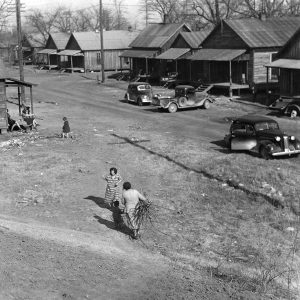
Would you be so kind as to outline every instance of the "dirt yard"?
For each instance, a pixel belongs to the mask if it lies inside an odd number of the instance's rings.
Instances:
[[[140,107],[123,102],[127,83],[108,79],[104,85],[82,75],[26,70],[26,80],[40,84],[34,89],[34,111],[40,125],[37,132],[23,133],[15,132],[0,136],[1,167],[0,212],[0,249],[1,253],[0,284],[0,299],[242,299],[297,299],[299,290],[299,200],[299,158],[280,159],[264,161],[247,153],[230,153],[221,146],[221,141],[228,130],[230,117],[248,113],[268,114],[262,107],[236,103],[221,97],[209,110],[191,110],[170,114],[158,111],[152,107]],[[136,241],[131,239],[126,230],[116,230],[110,209],[104,198],[105,182],[102,178],[113,165],[118,169],[123,179],[132,183],[134,187],[147,194],[153,205],[154,220],[143,228],[141,238]],[[286,118],[276,118],[286,131],[299,136],[300,122]],[[8,108],[13,118],[18,119],[16,91],[10,87],[8,97]],[[64,116],[68,117],[72,132],[72,139],[59,138]],[[285,205],[284,209],[275,208],[267,201],[268,197],[279,198]],[[10,70],[12,77],[16,70]]]

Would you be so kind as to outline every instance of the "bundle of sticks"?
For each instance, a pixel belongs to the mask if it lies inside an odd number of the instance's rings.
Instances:
[[[138,227],[139,228],[147,222],[149,221],[151,222],[153,216],[152,213],[152,206],[150,201],[139,200],[139,202],[136,206],[134,212],[134,220]]]

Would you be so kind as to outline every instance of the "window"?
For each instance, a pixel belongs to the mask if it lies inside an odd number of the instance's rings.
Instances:
[[[246,133],[246,125],[242,123],[234,123],[231,128],[231,132],[234,134],[237,134]]]
[[[101,52],[97,52],[97,64],[100,65],[101,65]]]

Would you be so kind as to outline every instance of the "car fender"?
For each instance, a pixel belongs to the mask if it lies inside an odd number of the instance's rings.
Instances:
[[[290,104],[292,105],[288,105],[286,108],[285,113],[289,113],[294,109],[296,109],[299,113],[300,111],[300,106],[296,104]]]
[[[262,147],[266,147],[267,149],[271,147],[270,146],[276,147],[276,146],[272,141],[268,140],[260,140],[262,141],[258,141],[257,146],[257,151],[259,152],[261,148]]]

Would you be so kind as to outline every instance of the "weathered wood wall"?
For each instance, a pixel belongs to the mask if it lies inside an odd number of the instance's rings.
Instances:
[[[7,112],[6,97],[6,93],[5,80],[1,80],[0,83],[0,127],[1,133],[6,132],[8,127],[7,118]]]
[[[217,49],[245,49],[248,47],[247,46],[243,40],[227,25],[223,23],[222,27],[220,25],[214,30],[212,34],[207,37],[202,44],[203,49],[204,48]]]
[[[300,59],[300,29],[295,36],[290,40],[284,50],[280,54],[280,58],[293,59]]]
[[[280,94],[286,96],[299,96],[300,94],[300,83],[299,85],[300,79],[300,70],[295,70],[281,69],[280,72],[279,82],[280,84]]]

